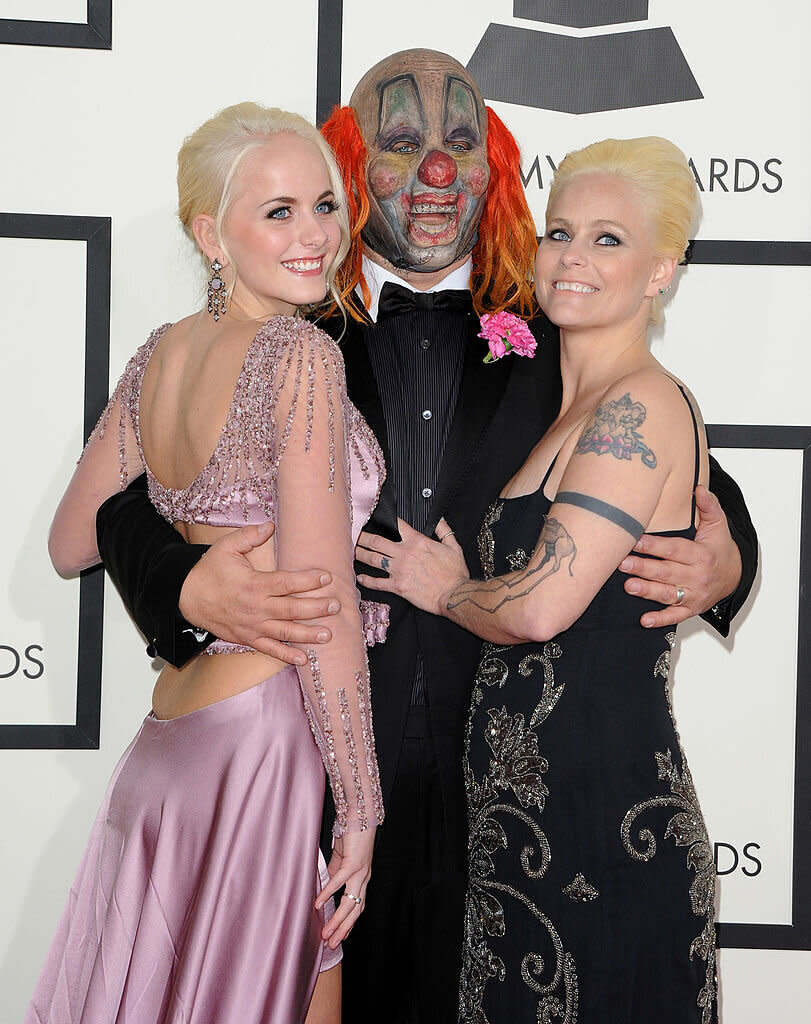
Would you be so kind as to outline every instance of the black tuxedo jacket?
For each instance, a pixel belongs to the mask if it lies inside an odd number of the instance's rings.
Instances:
[[[541,316],[531,324],[539,343],[534,359],[511,356],[485,366],[486,343],[477,338],[478,320],[470,316],[470,339],[466,350],[459,398],[432,502],[429,529],[444,515],[454,530],[473,576],[480,570],[476,536],[485,511],[557,414],[561,398],[558,331]],[[440,770],[448,832],[459,844],[460,858],[466,841],[465,804],[460,767],[465,716],[481,641],[446,619],[421,612],[396,596],[369,591],[364,596],[391,604],[391,623],[386,642],[369,650],[375,734],[385,804],[390,796],[411,696],[417,652],[421,650],[425,668],[430,724]],[[106,501],[97,518],[99,549],[107,569],[137,624],[149,641],[148,652],[179,666],[201,649],[201,643],[177,609],[179,594],[187,573],[206,548],[188,544],[152,510],[141,477],[128,490]],[[748,593],[755,575],[757,540],[742,497],[735,483],[713,461],[710,485],[721,501],[742,556],[743,576],[737,592],[708,620],[723,633]],[[374,344],[374,326],[349,321],[341,341],[346,367],[349,394],[378,437],[385,454],[389,452],[384,415],[366,345]],[[367,529],[391,536],[396,532],[396,500],[391,484],[387,483]],[[338,334],[342,323],[326,325]]]

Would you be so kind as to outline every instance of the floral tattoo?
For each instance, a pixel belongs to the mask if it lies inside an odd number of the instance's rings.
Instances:
[[[609,452],[617,459],[630,460],[634,454],[640,454],[643,464],[654,469],[657,464],[656,456],[643,442],[638,429],[646,419],[646,408],[641,402],[631,402],[630,394],[626,393],[621,399],[608,402],[598,407],[592,420],[581,435],[576,447],[576,454],[593,453],[599,455]]]

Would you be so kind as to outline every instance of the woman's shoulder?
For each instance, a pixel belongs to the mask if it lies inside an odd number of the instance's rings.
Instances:
[[[309,372],[321,365],[330,376],[336,373],[343,376],[344,364],[342,353],[336,341],[316,324],[297,316],[282,315],[272,317],[262,325],[255,337],[253,357],[264,365],[266,371],[279,372],[286,367],[300,371],[307,367]]]
[[[601,444],[605,438],[621,438],[623,444],[634,448],[673,453],[693,438],[695,429],[702,427],[701,415],[693,397],[680,380],[657,364],[633,369],[615,380],[604,390],[596,402],[584,432],[584,437]],[[657,458],[644,463],[665,469],[668,460]]]
[[[641,406],[637,411],[648,415],[667,416],[684,410],[688,407],[692,408],[695,414],[699,415],[698,406],[694,397],[687,386],[678,378],[663,367],[657,364],[634,369],[613,381],[604,391],[597,402],[597,408],[613,404],[619,408]]]

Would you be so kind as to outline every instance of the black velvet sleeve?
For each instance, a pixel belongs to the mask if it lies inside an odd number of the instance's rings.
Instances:
[[[709,460],[710,467],[709,488],[717,497],[726,515],[731,536],[739,549],[742,565],[741,579],[736,590],[725,599],[701,616],[724,637],[728,635],[731,621],[743,605],[753,585],[758,563],[758,540],[742,492],[735,481],[725,472],[711,454]]]
[[[147,653],[151,657],[158,656],[179,668],[216,639],[213,635],[197,628],[183,618],[178,608],[181,589],[188,573],[207,550],[207,546],[187,544],[176,530],[163,519],[152,505],[146,491],[146,476],[141,474],[125,491],[113,495],[98,510],[96,523],[98,548],[107,571],[135,622],[148,641]]]

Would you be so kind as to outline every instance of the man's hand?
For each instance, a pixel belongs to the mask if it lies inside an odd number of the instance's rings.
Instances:
[[[318,589],[331,582],[331,574],[318,570],[292,572],[255,570],[248,557],[250,552],[267,541],[275,531],[273,522],[246,527],[228,534],[215,542],[188,575],[181,590],[179,605],[180,613],[191,623],[228,642],[250,646],[261,652],[290,664],[304,665],[307,657],[289,644],[325,643],[331,639],[331,632],[322,625],[305,625],[299,621],[319,618],[337,613],[341,606],[336,599],[299,596]]]
[[[666,606],[662,610],[643,614],[639,622],[646,627],[674,625],[694,615],[703,613],[735,591],[741,578],[741,556],[729,532],[725,515],[716,498],[702,485],[695,489],[699,519],[695,540],[643,535],[633,550],[653,557],[637,557],[632,553],[624,559],[618,569],[633,576],[625,582],[625,590],[630,594],[658,602]]]

